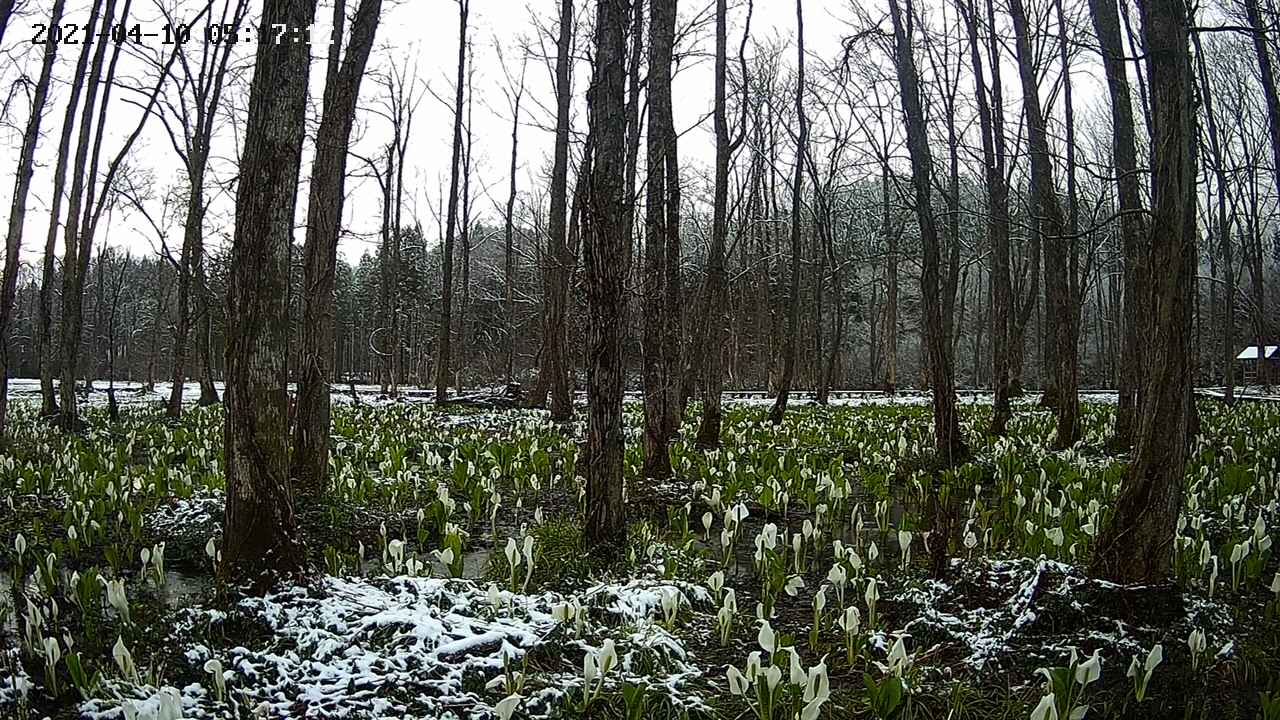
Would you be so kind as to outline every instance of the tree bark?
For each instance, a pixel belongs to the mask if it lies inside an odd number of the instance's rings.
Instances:
[[[568,297],[568,283],[573,263],[567,248],[568,185],[573,25],[573,0],[561,0],[555,75],[557,114],[550,196],[550,210],[543,273],[543,371],[551,376],[546,381],[539,377],[539,387],[544,385],[551,393],[550,413],[553,420],[566,421],[572,417],[572,402],[569,373],[566,320]]]
[[[305,565],[303,541],[298,532],[289,477],[287,364],[289,256],[305,122],[310,49],[302,43],[259,43],[246,121],[227,299],[227,381],[225,437],[227,502],[225,512],[221,574],[231,581],[255,580],[261,589],[276,574],[298,570]],[[265,0],[261,24],[266,27],[279,23],[289,27],[305,27],[313,22],[316,0]]]
[[[1235,277],[1233,245],[1231,238],[1231,222],[1226,205],[1227,169],[1214,108],[1214,94],[1209,82],[1207,63],[1199,34],[1192,34],[1197,62],[1200,86],[1199,90],[1203,105],[1216,191],[1217,236],[1215,240],[1220,250],[1223,262],[1225,316],[1222,322],[1223,341],[1221,357],[1223,368],[1224,399],[1229,404],[1234,402],[1235,330]],[[1218,321],[1216,312],[1212,314],[1214,324]],[[1212,287],[1216,295],[1216,282]]]
[[[298,498],[317,498],[327,487],[329,479],[330,381],[334,366],[335,280],[337,249],[345,197],[347,153],[361,83],[377,29],[382,0],[361,0],[356,12],[346,53],[342,54],[346,0],[336,0],[334,11],[334,28],[326,77],[321,121],[316,133],[316,148],[310,180],[304,254],[303,334],[300,352],[290,468]]]
[[[1143,390],[1132,462],[1110,521],[1099,538],[1094,570],[1104,577],[1120,583],[1148,583],[1162,581],[1169,572],[1177,518],[1181,507],[1191,408],[1191,291],[1196,259],[1195,218],[1195,132],[1192,108],[1192,77],[1188,47],[1188,18],[1184,0],[1144,0],[1139,2],[1152,105],[1152,217],[1145,312]]]
[[[1040,217],[1045,259],[1046,319],[1051,328],[1053,395],[1057,416],[1057,430],[1053,445],[1059,448],[1070,447],[1079,437],[1079,408],[1077,386],[1078,367],[1073,318],[1076,314],[1072,301],[1070,247],[1072,240],[1057,196],[1044,116],[1041,107],[1033,64],[1033,57],[1027,20],[1022,0],[1009,0],[1016,37],[1019,72],[1023,88],[1023,108],[1027,123],[1028,144],[1031,158],[1034,204]]]
[[[1275,187],[1280,193],[1280,94],[1277,90],[1273,62],[1267,36],[1268,29],[1262,21],[1257,0],[1243,0],[1247,20],[1252,30],[1251,34],[1267,111],[1268,130],[1272,159]]]
[[[458,222],[458,197],[460,174],[460,156],[462,147],[463,101],[464,100],[467,46],[467,30],[470,0],[458,0],[459,12],[458,60],[455,85],[454,122],[451,158],[451,169],[445,239],[442,252],[442,293],[440,323],[438,332],[435,386],[435,400],[439,405],[447,401],[451,369],[453,274],[453,254]]]
[[[795,167],[792,188],[792,201],[790,229],[790,273],[786,337],[782,349],[782,369],[777,395],[769,414],[770,421],[776,425],[781,423],[787,406],[793,381],[799,348],[800,285],[801,215],[803,193],[803,159],[808,138],[808,123],[804,108],[805,80],[805,60],[802,0],[796,0],[797,35],[797,86],[795,99],[798,127]]]
[[[521,64],[521,73],[518,87],[512,97],[512,122],[509,190],[504,217],[504,307],[507,329],[507,351],[505,365],[505,381],[510,384],[514,379],[515,354],[517,343],[516,333],[515,276],[514,215],[517,192],[518,152],[518,138],[521,104],[524,92],[525,71],[527,62],[527,54]]]
[[[890,192],[890,169],[887,163],[882,167],[881,187],[882,219],[881,231],[887,248],[886,269],[886,292],[884,328],[882,332],[886,347],[886,370],[884,389],[891,395],[896,394],[898,379],[898,365],[899,327],[898,316],[899,294],[899,242],[901,233],[892,227]]]
[[[727,112],[727,0],[716,0],[714,100],[713,119],[716,144],[712,234],[708,257],[706,285],[706,339],[694,338],[693,343],[702,343],[702,415],[695,443],[699,448],[708,449],[719,447],[722,416],[722,396],[724,384],[723,345],[729,321],[727,302],[728,284],[725,266],[728,229],[728,197],[729,167],[733,151],[745,137],[747,82],[745,54],[741,53],[743,94],[741,124],[737,138],[730,139]],[[746,24],[743,36],[744,47],[749,34],[753,3],[748,0]]]
[[[625,172],[626,109],[625,100],[625,37],[630,7],[620,0],[597,0],[595,29],[596,53],[592,82],[588,97],[589,122],[596,146],[590,168],[588,198],[583,209],[585,277],[587,299],[588,417],[584,465],[586,481],[585,536],[589,547],[606,554],[621,553],[626,538],[626,516],[623,493],[623,459],[624,445],[622,399],[624,364],[621,321],[624,313],[623,268],[619,261],[629,240],[625,235],[627,195]]]
[[[671,69],[675,30],[676,0],[649,0],[650,15],[649,28],[647,171],[643,285],[644,320],[642,350],[645,434],[644,477],[665,478],[671,474],[668,445],[673,435],[672,418],[678,411],[680,383],[678,345],[679,321],[677,284],[673,289],[672,265],[678,273],[678,184],[675,180],[674,133],[672,122]],[[673,235],[675,258],[669,257],[673,250]]]
[[[91,209],[94,203],[93,190],[97,183],[96,173],[107,107],[113,80],[108,77],[103,94],[96,137],[91,133],[99,86],[102,82],[107,43],[100,43],[89,66],[88,93],[82,109],[69,201],[62,269],[61,321],[59,331],[62,367],[59,389],[60,393],[59,424],[67,433],[75,429],[78,418],[75,394],[75,384],[81,338],[84,288],[92,236],[82,213],[83,208]],[[115,0],[107,0],[103,18],[108,25],[115,19]],[[117,53],[112,58],[108,75],[114,75]],[[125,17],[127,18],[128,4],[126,0]]]
[[[989,96],[983,72],[983,64],[977,30],[977,9],[971,0],[967,5],[960,5],[965,18],[975,85],[987,191],[987,232],[992,255],[991,268],[991,319],[993,410],[990,431],[996,437],[1005,435],[1011,414],[1009,395],[1010,346],[1009,339],[1011,317],[1014,311],[1010,274],[1010,255],[1008,189],[1005,178],[1006,156],[1003,128],[1003,110],[994,113],[991,106],[1002,107],[1001,84],[997,64],[992,75],[992,89]],[[992,61],[998,61],[998,46],[991,49],[997,55]]]
[[[1138,341],[1138,317],[1140,292],[1138,264],[1145,231],[1136,155],[1136,137],[1129,82],[1116,0],[1089,0],[1093,22],[1099,41],[1110,98],[1112,126],[1112,152],[1117,178],[1117,189],[1123,248],[1124,288],[1123,297],[1122,344],[1120,352],[1117,412],[1112,444],[1124,447],[1131,445],[1140,376],[1142,346]]]
[[[8,365],[10,349],[9,330],[16,293],[22,237],[27,209],[27,202],[34,169],[35,153],[59,43],[50,40],[46,43],[40,73],[35,86],[30,113],[24,132],[18,164],[5,244],[5,260],[0,288],[0,447],[5,444],[8,398]],[[49,19],[50,26],[59,26],[66,0],[55,0]],[[8,12],[13,9],[10,1],[4,15],[4,23],[8,21]]]
[[[941,299],[940,254],[938,231],[930,202],[932,159],[919,89],[919,81],[910,38],[898,0],[889,1],[895,41],[895,63],[906,130],[907,145],[911,161],[917,220],[920,227],[923,256],[921,281],[924,310],[924,331],[931,385],[937,460],[942,469],[963,461],[968,452],[959,428],[950,340],[945,331]],[[953,511],[942,502],[936,478],[929,492],[929,512],[934,540],[930,561],[932,576],[941,578],[946,572],[946,553],[950,543]],[[906,1],[907,18],[913,17],[911,1]]]

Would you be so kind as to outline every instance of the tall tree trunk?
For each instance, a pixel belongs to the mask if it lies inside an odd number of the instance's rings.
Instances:
[[[1225,318],[1222,322],[1223,342],[1222,351],[1224,395],[1226,403],[1234,402],[1235,328],[1235,278],[1233,244],[1231,238],[1231,221],[1226,208],[1227,169],[1214,108],[1213,92],[1209,82],[1207,63],[1199,34],[1192,33],[1192,39],[1196,53],[1200,87],[1200,96],[1203,103],[1210,155],[1216,188],[1217,243],[1223,260]],[[1214,324],[1219,320],[1215,311],[1212,315]],[[1216,300],[1216,283],[1211,285]],[[1211,251],[1211,258],[1217,255]]]
[[[673,434],[671,417],[678,411],[674,406],[679,400],[679,356],[672,357],[672,351],[679,347],[670,336],[679,332],[679,315],[671,296],[671,236],[676,235],[676,268],[678,272],[678,227],[671,226],[678,213],[678,189],[669,185],[674,178],[672,147],[675,141],[672,129],[671,68],[675,30],[676,0],[649,0],[650,15],[649,28],[647,171],[643,285],[644,319],[642,348],[643,360],[645,435],[644,477],[665,479],[671,472],[667,446]]]
[[[792,202],[790,224],[790,273],[786,337],[782,349],[782,371],[776,398],[769,414],[770,421],[776,425],[782,422],[788,402],[793,381],[799,348],[801,220],[803,194],[803,158],[808,140],[808,124],[804,108],[805,80],[805,64],[803,10],[802,0],[796,0],[797,37],[797,84],[795,100],[798,126],[796,157],[792,189]]]
[[[82,46],[72,79],[62,126],[55,167],[50,218],[43,257],[39,302],[39,312],[36,342],[36,352],[40,359],[42,415],[49,417],[57,415],[59,411],[53,380],[56,357],[52,334],[54,273],[59,219],[77,110],[87,75],[86,70],[95,47],[88,42]],[[104,3],[99,0],[90,5],[89,27],[96,27]],[[64,231],[64,243],[67,235]]]
[[[938,232],[930,203],[932,160],[911,42],[898,0],[889,1],[895,41],[895,63],[906,126],[907,147],[910,154],[917,220],[920,228],[923,256],[921,281],[924,310],[925,341],[932,392],[936,451],[939,464],[945,468],[962,461],[968,452],[959,428],[950,340],[945,332],[941,299],[940,253]],[[946,570],[946,554],[951,538],[954,512],[943,503],[936,478],[929,492],[929,511],[934,539],[930,562],[933,577],[942,577]],[[913,18],[911,1],[906,0],[907,19]]]
[[[378,363],[380,391],[384,395],[395,393],[394,357],[398,352],[398,339],[393,328],[397,311],[395,304],[395,296],[400,270],[395,258],[392,239],[394,219],[393,214],[394,175],[395,169],[395,147],[394,143],[387,145],[384,169],[379,173],[373,169],[378,178],[382,192],[381,240],[378,269],[379,273],[378,331],[386,332],[387,350],[378,352]]]
[[[1077,364],[1072,318],[1075,314],[1071,294],[1070,233],[1057,196],[1044,116],[1040,105],[1027,20],[1022,0],[1009,0],[1016,37],[1019,72],[1023,88],[1023,108],[1027,123],[1028,144],[1031,157],[1033,194],[1040,217],[1045,256],[1046,322],[1050,327],[1053,387],[1053,403],[1057,411],[1057,431],[1054,441],[1055,448],[1070,447],[1079,437],[1079,406],[1076,386]]]
[[[59,336],[62,359],[59,424],[67,432],[75,428],[78,418],[75,393],[75,384],[81,338],[84,288],[89,258],[88,253],[91,234],[82,213],[93,207],[97,168],[105,118],[112,82],[109,77],[104,90],[95,141],[92,131],[94,110],[98,101],[98,87],[102,82],[107,43],[100,43],[89,68],[88,92],[81,114],[76,154],[73,163],[72,187],[69,199],[67,228],[64,243],[61,309],[62,313]],[[107,0],[104,16],[105,23],[110,24],[115,16],[115,0]],[[110,74],[114,69],[117,55],[113,55]]]
[[[737,138],[730,139],[727,115],[727,0],[716,0],[714,102],[713,119],[716,145],[712,234],[708,257],[706,288],[706,327],[702,365],[702,415],[696,441],[698,447],[706,449],[719,447],[722,416],[722,396],[724,384],[723,345],[729,319],[727,304],[728,283],[725,266],[728,229],[728,195],[729,167],[733,151],[745,137],[747,78],[745,55],[741,53],[743,93],[742,124]],[[743,38],[744,46],[749,33],[753,2],[748,0],[747,15]]]
[[[326,76],[321,122],[316,134],[316,152],[311,171],[304,253],[303,335],[300,352],[290,468],[298,497],[317,498],[327,487],[329,479],[330,381],[335,362],[335,292],[336,254],[344,203],[348,146],[361,83],[377,29],[382,0],[361,0],[357,9],[346,54],[342,55],[346,0],[337,0],[334,9],[333,37]]]
[[[451,157],[451,170],[445,238],[442,254],[442,293],[440,323],[437,346],[435,401],[442,404],[447,400],[451,369],[453,274],[453,254],[458,222],[460,159],[462,148],[463,103],[464,98],[467,48],[467,30],[470,0],[458,0],[459,10],[459,41],[454,108],[454,124]]]
[[[1267,36],[1268,28],[1263,25],[1257,0],[1243,0],[1247,20],[1252,30],[1252,38],[1267,110],[1268,132],[1272,158],[1272,165],[1276,190],[1280,194],[1280,94],[1277,90],[1272,58]]]
[[[625,164],[626,116],[625,91],[625,37],[630,7],[619,0],[597,0],[595,29],[596,55],[588,104],[589,120],[595,145],[588,171],[590,180],[587,201],[583,209],[585,278],[587,299],[588,417],[584,465],[586,481],[585,536],[589,546],[605,553],[621,553],[626,534],[626,514],[623,495],[623,459],[624,445],[622,399],[624,366],[621,320],[624,313],[624,269],[618,261],[625,254],[626,205],[630,201],[626,191]]]
[[[572,417],[572,399],[570,386],[566,320],[568,297],[568,283],[573,263],[567,248],[568,181],[570,127],[572,46],[573,36],[573,0],[561,0],[555,76],[557,109],[556,132],[550,193],[550,209],[546,250],[544,254],[543,291],[543,337],[544,371],[551,376],[546,384],[551,394],[551,418],[557,421],[566,421]]]
[[[1138,340],[1138,321],[1140,290],[1138,264],[1145,231],[1138,176],[1134,119],[1120,23],[1115,0],[1089,0],[1093,22],[1099,41],[1110,98],[1112,126],[1112,154],[1116,172],[1123,250],[1123,340],[1120,352],[1119,393],[1116,421],[1112,443],[1118,446],[1131,445],[1140,376],[1142,346]]]
[[[989,96],[984,76],[982,56],[977,30],[977,9],[971,0],[968,5],[960,5],[965,18],[975,85],[984,163],[984,173],[987,189],[987,229],[992,258],[990,271],[993,409],[990,431],[993,436],[1004,436],[1011,413],[1009,397],[1010,347],[1010,324],[1014,310],[1010,274],[1010,255],[1008,189],[1005,178],[1006,157],[1003,130],[1003,111],[993,113],[992,106],[1002,107],[998,66],[992,74],[992,90]],[[998,49],[993,46],[994,60],[998,61]]]
[[[205,164],[203,158],[190,157],[191,167],[188,173],[189,193],[184,226],[184,237],[178,269],[177,312],[175,333],[173,338],[172,383],[166,410],[168,418],[177,419],[181,416],[182,397],[186,375],[187,342],[192,318],[190,310],[190,295],[193,282],[192,278],[193,252],[203,233],[204,198],[203,191]]]
[[[202,237],[193,252],[193,272],[196,285],[197,323],[197,347],[199,366],[200,397],[198,403],[201,407],[219,403],[219,395],[214,383],[212,345],[213,336],[212,325],[212,306],[209,300],[208,280],[205,265],[205,254]]]
[[[463,386],[465,370],[468,362],[471,268],[471,192],[470,188],[473,139],[471,127],[472,109],[472,87],[473,65],[467,76],[467,119],[465,125],[465,136],[462,166],[461,226],[459,238],[462,251],[461,286],[462,296],[458,314],[459,336],[457,386],[460,391]]]
[[[890,169],[887,163],[882,168],[881,186],[882,222],[881,230],[887,248],[886,268],[887,282],[885,306],[885,317],[883,333],[886,346],[886,372],[884,388],[891,395],[896,393],[898,381],[898,367],[899,325],[898,316],[899,294],[899,242],[901,233],[892,228],[890,190]]]
[[[236,216],[227,299],[227,376],[225,436],[227,497],[224,524],[221,574],[232,581],[255,580],[261,588],[275,574],[299,569],[305,562],[302,540],[297,530],[289,475],[287,366],[289,257],[305,121],[310,52],[304,43],[259,43],[246,120],[241,177],[236,196]],[[262,26],[306,27],[313,22],[316,0],[264,0]]]
[[[1139,2],[1152,102],[1152,217],[1145,312],[1143,393],[1132,460],[1112,517],[1099,538],[1094,570],[1108,579],[1123,583],[1149,583],[1164,580],[1170,568],[1177,519],[1182,503],[1191,406],[1191,291],[1196,259],[1195,218],[1195,131],[1192,110],[1192,76],[1188,47],[1188,19],[1184,0],[1143,0]]]
[[[505,364],[505,381],[510,384],[514,379],[515,354],[517,343],[516,335],[515,276],[514,213],[517,193],[518,147],[518,135],[520,123],[520,112],[524,89],[525,72],[527,61],[527,54],[522,63],[519,85],[512,97],[512,111],[511,152],[509,190],[504,217],[504,287],[505,291],[504,306],[507,330],[507,350]]]
[[[1066,193],[1066,231],[1064,239],[1064,250],[1067,254],[1066,314],[1058,332],[1062,334],[1056,338],[1058,373],[1068,380],[1067,387],[1059,386],[1059,429],[1057,443],[1063,447],[1068,443],[1062,429],[1064,424],[1073,428],[1070,437],[1073,441],[1081,436],[1078,398],[1080,357],[1079,353],[1082,304],[1081,285],[1079,218],[1079,202],[1077,182],[1075,115],[1068,35],[1070,31],[1063,8],[1063,0],[1054,0],[1059,29],[1059,50],[1063,90]]]
[[[22,235],[24,229],[28,197],[34,169],[34,159],[54,64],[59,43],[49,40],[46,44],[40,73],[35,86],[30,112],[24,133],[18,164],[5,244],[5,260],[0,288],[0,447],[5,443],[8,397],[9,329],[16,293]],[[49,20],[50,26],[59,27],[66,0],[55,0]],[[3,18],[6,25],[13,4],[9,1]]]

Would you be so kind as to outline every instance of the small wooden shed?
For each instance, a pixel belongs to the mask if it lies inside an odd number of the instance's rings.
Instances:
[[[1244,348],[1236,357],[1241,382],[1246,385],[1271,384],[1280,374],[1280,346],[1268,345],[1262,347],[1254,345]]]

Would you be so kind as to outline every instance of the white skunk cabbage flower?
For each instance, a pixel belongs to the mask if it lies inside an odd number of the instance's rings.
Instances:
[[[113,646],[112,651],[112,655],[124,678],[130,682],[137,683],[138,677],[135,664],[129,651],[123,642],[122,637],[118,637],[117,641]]]
[[[1099,679],[1101,672],[1101,660],[1099,651],[1095,650],[1091,657],[1077,667],[1075,675],[1076,682],[1084,687]]]
[[[1056,706],[1056,699],[1053,692],[1043,696],[1030,715],[1030,720],[1059,720],[1059,717]]]
[[[758,643],[763,650],[771,655],[777,652],[777,639],[770,624],[767,620],[763,622],[758,634]]]
[[[791,575],[788,579],[785,585],[784,590],[788,596],[794,597],[798,594],[799,590],[804,588],[805,584],[802,576],[798,575]]]
[[[225,680],[221,663],[216,658],[212,658],[204,663],[203,667],[204,671],[210,674],[214,684],[216,698],[220,703],[225,695]]]
[[[517,694],[513,694],[508,696],[495,705],[494,711],[500,720],[510,720],[516,709],[523,699],[521,695]]]
[[[744,695],[750,687],[751,681],[745,676],[734,666],[728,666],[726,674],[731,694],[738,696]]]

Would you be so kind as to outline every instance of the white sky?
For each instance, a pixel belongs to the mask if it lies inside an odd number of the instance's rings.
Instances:
[[[470,34],[475,53],[473,194],[475,214],[496,223],[507,194],[511,114],[502,91],[506,81],[497,57],[499,45],[513,74],[519,73],[522,39],[538,42],[535,20],[554,32],[557,0],[524,3],[507,0],[472,0]],[[386,0],[376,45],[361,91],[361,107],[375,107],[381,89],[371,78],[394,60],[417,68],[418,77],[446,102],[451,102],[457,51],[458,8],[455,0]],[[418,107],[408,148],[404,217],[421,221],[429,241],[437,235],[433,211],[448,183],[452,126],[452,107],[426,93]],[[60,46],[56,82],[46,112],[23,241],[23,262],[36,266],[46,236],[54,161],[70,77],[80,46]],[[550,68],[536,57],[528,65],[522,120],[518,181],[523,190],[542,184],[550,162],[553,99]],[[380,194],[373,178],[350,178],[344,224],[352,235],[343,239],[340,251],[351,262],[375,246],[381,211]],[[709,26],[698,39],[699,58],[692,59],[676,78],[676,124],[681,132],[704,118],[711,109],[711,38]],[[157,199],[147,207],[158,218],[165,189],[185,187],[185,179],[160,122],[153,117],[133,148],[132,165],[153,174]],[[6,86],[23,73],[35,78],[42,55],[31,43],[34,23],[46,22],[53,0],[28,0],[25,16],[12,21],[5,40]],[[805,0],[806,42],[811,53],[834,56],[845,33],[846,0]],[[158,246],[156,234],[136,212],[119,208],[100,228],[97,241],[145,254]],[[754,0],[753,38],[793,37],[795,5],[791,0]],[[140,111],[122,101],[131,94],[120,87],[113,91],[109,136],[103,148],[102,172],[136,122]],[[390,139],[390,123],[370,112],[361,112],[353,138],[353,152],[373,157]],[[687,166],[708,165],[714,151],[709,121],[681,138],[682,163]],[[217,245],[233,226],[232,197],[209,188],[216,195],[206,221],[206,238]],[[25,99],[17,98],[5,122],[7,139],[0,156],[8,167],[15,165],[27,112]],[[233,175],[234,134],[227,124],[215,141],[214,177],[224,182]],[[133,0],[132,19],[149,32],[161,28],[154,0]],[[311,102],[315,113],[323,87],[324,47],[313,50]],[[588,78],[586,64],[579,64],[575,81],[575,129],[584,129],[582,98]],[[680,10],[681,23],[712,11],[711,0],[683,1]],[[313,38],[328,39],[332,5],[321,2]],[[86,22],[88,0],[69,0],[64,22]],[[136,77],[145,71],[142,62],[125,54],[121,57],[119,77]],[[736,48],[745,6],[732,9],[730,45]],[[176,251],[180,236],[180,218],[174,217],[169,244]],[[244,91],[232,91],[222,101],[244,108]],[[6,200],[11,197],[14,176],[6,173],[0,186]],[[300,188],[298,224],[305,222],[306,193]],[[144,40],[148,53],[165,51],[159,39]],[[577,9],[584,20],[595,4],[579,0]],[[241,60],[252,58],[252,48],[246,43],[235,51]],[[304,153],[301,181],[305,185],[309,170],[309,148]],[[544,38],[546,53],[554,55],[554,38]],[[363,163],[353,157],[348,169],[360,173]],[[260,1],[251,0],[251,15],[260,13]],[[202,42],[196,29],[191,43]],[[359,0],[348,0],[349,13]]]

